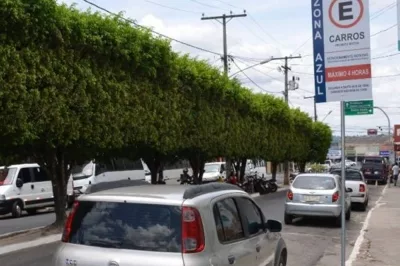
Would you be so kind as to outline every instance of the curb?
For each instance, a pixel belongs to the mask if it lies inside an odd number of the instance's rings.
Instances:
[[[0,235],[0,240],[11,237],[27,233],[34,231],[35,231],[45,228],[45,226],[40,226],[42,227],[38,227],[22,230],[16,231],[8,233],[7,233]]]
[[[253,193],[249,194],[252,198],[256,198],[262,196],[273,195],[280,192],[284,192],[288,190],[289,190],[289,186],[284,186],[286,187],[279,187],[277,191],[275,192],[262,195],[259,194],[261,193]]]
[[[3,255],[13,252],[40,246],[60,241],[61,237],[61,234],[54,234],[56,235],[51,235],[34,240],[15,244],[7,245],[3,247],[0,247],[0,256]]]

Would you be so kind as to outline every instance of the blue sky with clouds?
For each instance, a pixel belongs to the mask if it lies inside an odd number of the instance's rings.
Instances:
[[[313,81],[311,26],[311,0],[122,0],[91,0],[92,2],[113,12],[125,11],[125,16],[134,19],[140,24],[151,27],[157,31],[185,42],[222,54],[222,28],[220,23],[210,20],[204,21],[200,19],[203,13],[207,16],[214,16],[231,13],[240,13],[246,10],[247,17],[234,19],[228,23],[228,53],[238,57],[235,62],[241,69],[273,56],[277,57],[300,53],[304,58],[291,61],[292,72],[290,76],[300,77],[299,89],[290,92],[290,103],[292,107],[297,107],[313,116],[313,99],[304,99],[304,96],[312,96],[314,88]],[[392,124],[400,123],[400,56],[385,56],[397,53],[397,26],[371,37],[372,58],[379,57],[372,60],[373,68],[373,91],[375,104],[383,108],[390,116]],[[237,75],[244,85],[256,91],[271,92],[278,97],[283,97],[283,73],[277,70],[282,62],[274,61],[246,71],[246,73],[258,86],[249,81],[243,74]],[[371,35],[397,24],[397,8],[395,0],[370,0]],[[381,126],[387,131],[387,119],[378,110],[373,116],[346,117],[347,134],[366,134],[366,129]],[[340,133],[339,103],[325,103],[317,106],[318,114],[320,121],[331,111],[333,112],[324,119],[336,133]],[[223,65],[218,56],[200,51],[177,43],[172,42],[173,49],[199,57],[222,69]],[[90,7],[82,0],[58,0],[67,4],[75,3],[79,9],[86,9]],[[232,61],[230,73],[235,73],[238,69]],[[398,74],[399,76],[385,77]]]

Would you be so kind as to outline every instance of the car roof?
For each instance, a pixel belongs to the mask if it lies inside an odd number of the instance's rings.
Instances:
[[[27,168],[34,167],[38,167],[40,166],[36,163],[29,163],[25,164],[17,164],[5,166],[8,168]],[[2,166],[3,168],[4,170],[4,166]]]
[[[157,185],[143,184],[143,181],[135,180],[121,180],[114,182],[104,182],[89,186],[86,192],[81,199],[89,199],[93,197],[99,198],[104,197],[138,197],[143,199],[148,198],[152,199],[182,201],[188,199],[192,199],[196,197],[210,193],[225,194],[223,193],[239,192],[244,194],[248,194],[237,186],[231,184],[221,183],[214,183],[188,186],[176,185]]]
[[[327,173],[303,173],[298,175],[297,174],[296,178],[304,176],[308,176],[321,177],[329,177],[336,178],[337,176],[338,175]]]
[[[210,163],[205,163],[205,165],[212,165],[225,164],[225,162],[208,162]]]

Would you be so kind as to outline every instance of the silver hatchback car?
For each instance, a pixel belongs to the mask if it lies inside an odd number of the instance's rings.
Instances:
[[[118,185],[106,185],[78,198],[67,220],[62,238],[62,242],[54,257],[53,266],[158,266],[162,265],[173,266],[208,266],[212,265],[261,266],[285,266],[287,261],[287,249],[280,233],[282,226],[280,222],[273,220],[266,220],[260,208],[247,193],[236,186],[228,184],[216,183],[194,186],[160,185],[133,185],[134,180],[130,186],[126,181]]]
[[[301,174],[296,177],[291,185],[290,191],[288,189],[285,205],[285,224],[291,224],[294,217],[301,216],[333,217],[339,227],[341,224],[341,206],[340,197],[342,197],[340,189],[342,180],[341,176],[330,174],[324,174],[308,173],[306,174]],[[351,215],[351,200],[349,194],[353,190],[350,188],[346,188],[345,202],[346,220],[349,220]]]

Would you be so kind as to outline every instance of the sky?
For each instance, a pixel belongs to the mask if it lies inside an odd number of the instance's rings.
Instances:
[[[313,98],[304,99],[314,94],[313,55],[311,12],[311,0],[114,0],[89,0],[93,3],[112,12],[124,11],[125,17],[175,39],[207,50],[219,54],[223,53],[222,26],[217,20],[201,20],[201,16],[219,16],[230,13],[241,14],[245,11],[248,16],[232,19],[227,26],[228,54],[235,58],[230,63],[230,75],[249,66],[258,65],[235,76],[246,86],[255,92],[270,93],[283,99],[284,75],[280,67],[284,62],[275,60],[262,65],[256,64],[272,57],[283,57],[293,55],[301,55],[300,59],[289,60],[291,71],[288,76],[298,78],[299,88],[289,92],[289,103],[292,108],[298,108],[314,117]],[[400,54],[397,50],[397,8],[395,0],[369,0],[370,12],[373,94],[374,105],[382,108],[389,116],[391,124],[400,124],[400,89],[396,87],[400,81],[400,61]],[[346,135],[365,135],[368,129],[375,129],[387,135],[388,121],[382,112],[376,109],[373,115],[357,116],[346,116]],[[340,135],[340,106],[338,102],[317,104],[318,120],[327,123],[332,129],[335,135]],[[223,70],[223,63],[218,55],[190,47],[173,41],[171,45],[175,51],[189,54],[200,59],[209,61],[209,63]],[[68,4],[75,3],[77,8],[84,10],[90,8],[94,11],[101,11],[81,0],[58,0]]]

